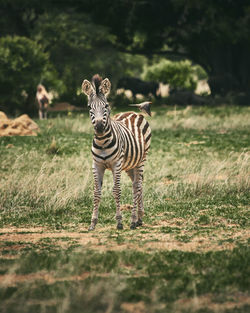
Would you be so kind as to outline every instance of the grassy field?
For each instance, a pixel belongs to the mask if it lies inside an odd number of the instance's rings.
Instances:
[[[133,231],[129,229],[132,198],[130,179],[123,173],[122,180],[122,195],[124,230],[116,231],[115,206],[112,194],[112,177],[110,172],[105,173],[102,202],[100,207],[99,222],[94,232],[87,231],[92,211],[93,180],[91,170],[92,159],[90,150],[93,132],[87,113],[38,121],[41,130],[37,137],[10,137],[0,138],[0,311],[4,313],[15,312],[48,313],[57,312],[92,313],[105,312],[142,313],[185,312],[210,313],[214,312],[237,313],[250,312],[250,285],[249,174],[250,158],[249,149],[250,109],[245,107],[222,107],[213,108],[203,107],[174,108],[164,107],[153,109],[153,117],[148,119],[152,130],[152,143],[145,169],[144,188],[145,218],[143,227]]]

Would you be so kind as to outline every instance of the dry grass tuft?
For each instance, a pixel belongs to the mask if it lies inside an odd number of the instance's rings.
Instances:
[[[173,161],[171,156],[165,156],[170,158],[169,163],[173,165],[168,167],[168,162],[162,164],[160,173],[158,172],[151,171],[149,179],[153,181],[159,181],[156,184],[157,192],[168,197],[178,197],[181,195],[187,195],[191,192],[200,193],[221,190],[225,192],[229,192],[233,190],[240,193],[249,190],[250,186],[250,152],[234,153],[232,151],[226,159],[221,160],[214,155],[206,156],[206,158],[194,159],[188,159],[184,157],[176,162]],[[150,167],[154,168],[161,163],[161,157],[154,156],[154,159],[149,158],[149,164],[146,164],[146,173],[150,171]],[[174,178],[169,178],[169,173],[172,177]]]
[[[30,206],[29,202],[34,206],[42,206],[44,209],[53,210],[64,208],[84,194],[84,192],[89,180],[91,171],[90,168],[90,161],[82,154],[68,158],[61,162],[60,158],[55,155],[52,159],[41,161],[42,156],[35,151],[31,151],[31,152],[20,155],[12,166],[12,170],[7,177],[0,177],[0,188],[4,198],[9,199],[9,195],[13,195],[12,200],[12,207],[21,208],[25,208],[25,205]],[[29,164],[33,164],[34,160],[42,165],[37,168],[32,166],[24,172],[24,168]],[[2,199],[2,204],[5,199]]]
[[[249,118],[250,108],[247,109],[247,112],[235,112],[228,115],[218,115],[210,113],[202,114],[193,114],[192,106],[188,106],[183,110],[178,110],[176,109],[154,116],[154,118],[150,119],[150,124],[151,128],[155,130],[160,129],[170,129],[180,127],[184,129],[211,130],[217,130],[222,133],[234,129],[242,129],[250,127],[250,122]],[[162,121],[164,118],[164,124]]]

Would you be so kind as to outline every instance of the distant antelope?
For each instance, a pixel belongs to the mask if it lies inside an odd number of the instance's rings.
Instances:
[[[88,230],[93,230],[97,224],[98,218],[98,210],[101,197],[101,191],[104,173],[106,169],[112,170],[114,184],[113,193],[116,203],[116,211],[117,229],[123,229],[122,218],[120,207],[120,201],[121,189],[120,185],[121,171],[124,170],[132,180],[133,186],[133,207],[131,217],[131,230],[142,225],[142,218],[144,213],[142,193],[142,187],[144,164],[150,146],[151,136],[151,131],[148,123],[142,114],[131,112],[122,113],[115,115],[111,120],[110,113],[110,107],[105,96],[110,92],[111,84],[108,78],[102,79],[98,74],[92,77],[92,83],[85,79],[82,84],[82,90],[88,97],[88,104],[90,116],[93,125],[95,133],[92,146],[93,164],[92,166],[94,179],[94,207],[90,226]],[[150,115],[149,102],[144,102],[138,107]],[[138,215],[136,210],[138,206]]]
[[[37,90],[36,97],[38,103],[39,109],[39,118],[40,120],[45,119],[47,119],[47,113],[49,102],[49,96],[44,86],[40,84],[37,86]]]

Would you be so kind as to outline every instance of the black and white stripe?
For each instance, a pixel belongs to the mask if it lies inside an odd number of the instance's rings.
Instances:
[[[92,146],[93,164],[93,172],[95,184],[94,193],[94,208],[90,228],[90,230],[94,229],[98,219],[98,210],[101,197],[101,190],[104,172],[107,169],[112,170],[114,183],[113,193],[116,203],[116,209],[117,229],[123,229],[122,218],[120,210],[120,199],[121,189],[120,185],[121,171],[125,170],[133,182],[133,206],[131,218],[131,230],[142,224],[142,217],[144,213],[142,195],[142,186],[144,163],[150,146],[151,132],[148,122],[143,115],[132,112],[121,113],[116,115],[111,120],[110,113],[110,108],[107,101],[106,96],[110,90],[111,85],[108,79],[103,80],[96,74],[92,80],[92,84],[85,79],[82,85],[83,92],[88,95],[88,104],[90,112],[90,116],[95,132]],[[138,207],[138,215],[136,210]]]

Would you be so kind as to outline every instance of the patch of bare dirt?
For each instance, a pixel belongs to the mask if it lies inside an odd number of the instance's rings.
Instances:
[[[144,302],[142,301],[135,303],[129,303],[125,302],[121,304],[121,308],[124,312],[129,313],[145,313],[146,311],[146,307]]]
[[[80,239],[82,244],[94,243],[98,243],[98,238],[94,237],[94,233],[93,232],[87,233],[82,234],[77,232],[59,231],[49,232],[51,231],[46,230],[42,232],[41,233],[41,228],[30,228],[32,229],[26,228],[12,228],[9,230],[3,229],[2,228],[0,237],[1,241],[24,242],[36,243],[42,239],[48,238],[52,239],[54,238],[58,240],[67,238],[74,239]]]
[[[0,275],[0,286],[5,286],[3,287],[16,285],[19,283],[29,282],[37,280],[42,280],[46,281],[47,284],[54,284],[55,282],[62,281],[77,281],[84,280],[90,276],[90,272],[85,272],[80,275],[76,275],[64,277],[57,277],[53,276],[53,274],[46,272],[36,272],[38,273],[24,274],[26,275],[16,274],[10,274]]]
[[[34,273],[26,274],[20,274],[12,273],[1,275],[0,276],[0,287],[3,286],[5,287],[10,286],[15,286],[20,283],[31,282],[42,280],[46,282],[46,284],[54,284],[55,282],[68,281],[81,281],[86,279],[90,277],[99,277],[106,278],[111,276],[113,274],[107,273],[98,273],[84,272],[78,275],[75,275],[60,277],[55,276],[53,272],[48,272],[43,271]],[[147,276],[145,274],[135,273],[134,275],[130,273],[129,276],[136,277],[143,277]],[[125,274],[119,274],[119,278],[126,277],[128,276]]]
[[[10,233],[33,232],[35,233],[42,232],[46,229],[43,227],[17,227],[19,228],[12,226],[8,227],[2,228],[0,230],[1,235],[3,233]]]
[[[64,248],[73,243],[79,244],[81,246],[100,251],[115,250],[122,250],[131,249],[150,252],[157,250],[176,250],[197,252],[201,252],[225,250],[231,250],[235,248],[236,242],[227,241],[229,238],[246,241],[250,236],[250,230],[237,230],[231,227],[228,231],[224,230],[214,230],[208,234],[195,235],[184,228],[177,234],[181,238],[176,237],[177,233],[167,233],[159,232],[159,225],[146,225],[135,231],[130,231],[125,233],[121,232],[114,233],[110,237],[110,232],[114,227],[99,228],[97,226],[95,231],[91,232],[53,231],[45,230],[41,233],[41,228],[31,228],[33,229],[26,228],[22,228],[2,229],[0,239],[3,243],[5,241],[16,243],[16,244],[1,248],[0,253],[2,249],[12,250],[20,250],[24,247],[25,243],[42,243],[42,240],[48,238],[54,240],[52,244],[54,243]],[[176,219],[176,221],[161,223],[161,225],[169,225],[172,227],[180,223],[183,219]],[[122,236],[124,242],[118,242],[118,236]],[[182,240],[182,236],[188,235],[187,240]],[[19,246],[18,242],[22,242]]]
[[[154,221],[152,226],[150,226],[154,228],[169,227],[178,227],[182,229],[182,230],[195,224],[196,219],[192,218],[185,219],[183,218],[168,218],[164,213],[156,215],[161,219]],[[228,219],[221,217],[213,217],[212,221],[209,222],[209,224],[199,225],[200,228],[210,228],[216,226],[216,227],[225,228],[225,229],[213,230],[213,233],[215,230],[215,232],[219,231],[221,234],[226,232],[227,233],[233,229],[234,231],[238,231],[238,229],[239,225],[234,223],[229,222]],[[208,209],[206,210],[207,209],[200,211],[196,218],[198,218],[202,215],[210,214]]]
[[[235,244],[226,242],[227,243],[220,244],[219,245],[217,241],[211,241],[210,238],[204,239],[204,237],[198,237],[194,239],[192,239],[188,242],[182,242],[178,240],[171,239],[167,241],[168,240],[162,240],[154,242],[148,242],[144,244],[144,251],[146,247],[146,249],[155,250],[166,250],[170,251],[175,250],[179,250],[187,252],[201,252],[214,251],[231,250],[235,248]]]
[[[176,301],[174,305],[175,311],[176,313],[180,312],[184,312],[183,311],[184,306],[187,311],[195,312],[203,308],[207,308],[214,311],[215,312],[223,312],[227,310],[231,310],[242,307],[242,306],[246,305],[250,305],[250,298],[248,294],[240,293],[236,293],[238,294],[230,295],[230,301],[229,299],[225,299],[225,301],[221,302],[222,301],[218,302],[213,301],[213,296],[209,294],[208,294],[198,297],[197,296],[192,298],[180,299]]]

